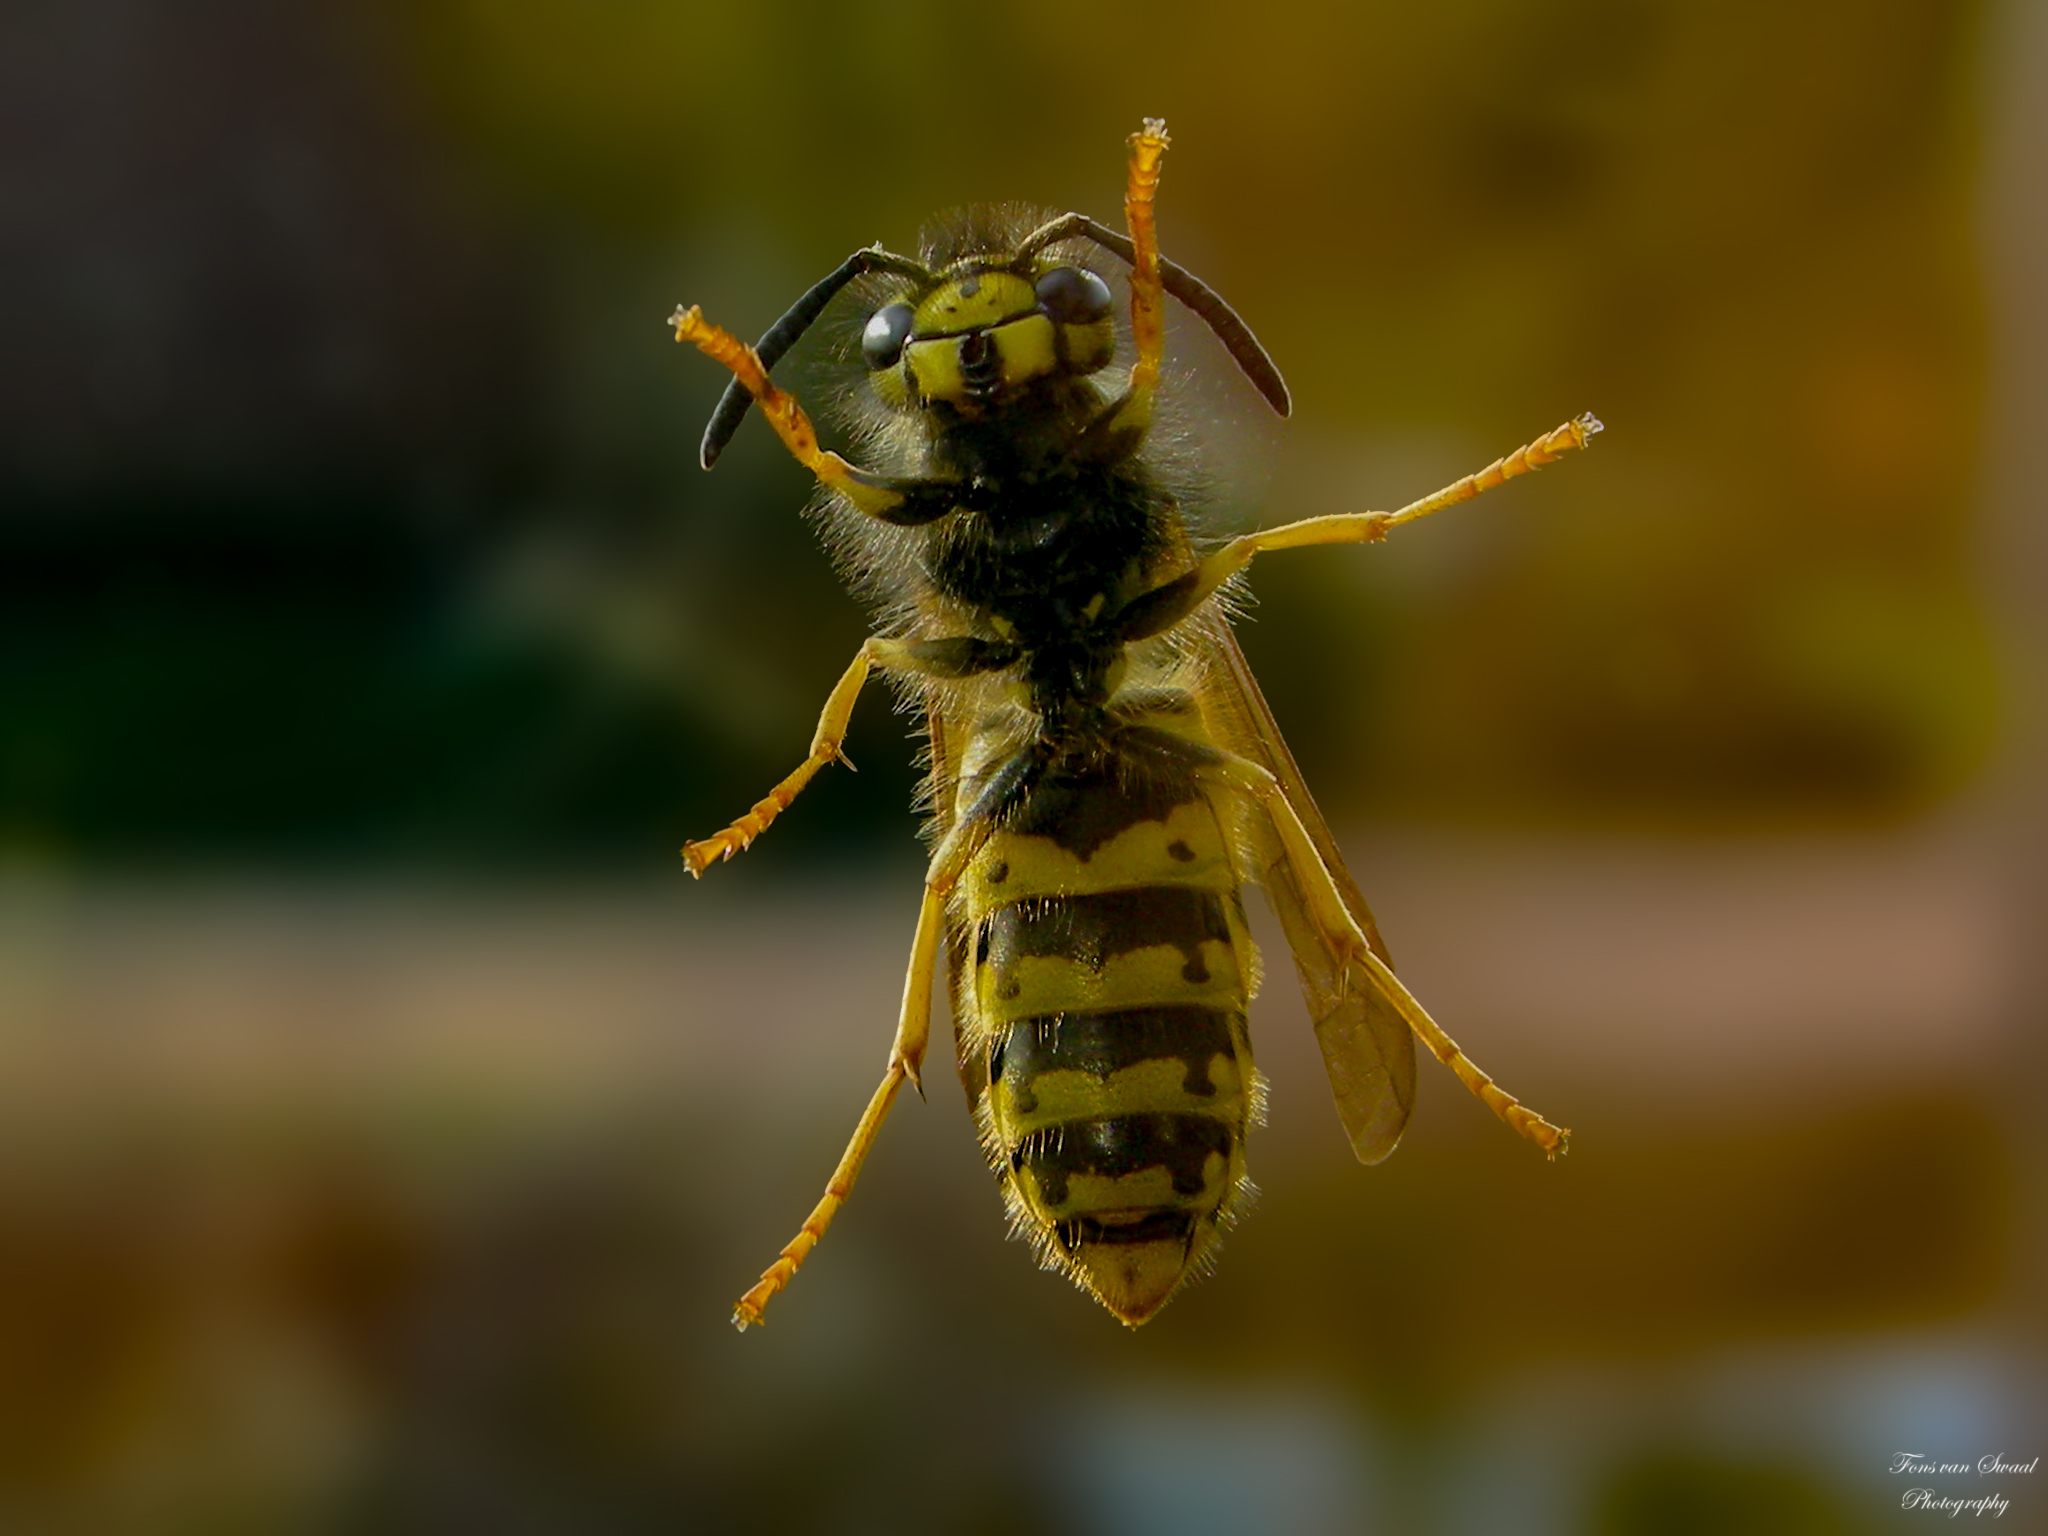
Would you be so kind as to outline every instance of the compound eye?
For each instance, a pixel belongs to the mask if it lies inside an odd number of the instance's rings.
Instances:
[[[873,370],[882,370],[893,366],[898,362],[913,325],[913,312],[908,304],[896,303],[885,306],[872,315],[863,331],[862,348],[867,365]]]
[[[1106,283],[1093,272],[1077,267],[1058,267],[1045,273],[1036,281],[1035,292],[1040,310],[1058,324],[1082,324],[1098,322],[1108,317],[1112,308],[1112,296]]]

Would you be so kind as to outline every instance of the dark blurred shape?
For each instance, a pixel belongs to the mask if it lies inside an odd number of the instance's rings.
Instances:
[[[12,104],[31,130],[7,135],[8,183],[23,190],[7,246],[10,361],[0,399],[0,851],[39,863],[366,866],[646,862],[754,792],[721,751],[717,715],[606,656],[588,605],[537,617],[498,597],[501,574],[551,521],[604,548],[611,590],[649,555],[643,492],[569,491],[573,513],[534,510],[580,475],[548,408],[545,235],[445,133],[385,14],[340,6],[288,9],[216,0],[199,7],[93,2],[12,12]],[[878,776],[900,821],[908,774]],[[664,363],[658,328],[636,332]]]
[[[1568,1160],[1546,1165],[1441,1076],[1425,1079],[1418,1122],[1398,1156],[1366,1171],[1346,1151],[1299,1007],[1262,1007],[1254,1031],[1274,1084],[1274,1122],[1250,1147],[1265,1194],[1227,1244],[1220,1270],[1136,1335],[1115,1326],[1004,1237],[1001,1206],[955,1086],[934,1074],[930,1106],[904,1105],[848,1208],[770,1328],[733,1333],[730,1306],[815,1195],[883,1045],[915,893],[892,910],[886,884],[704,911],[699,894],[476,898],[365,893],[0,894],[0,1524],[151,1531],[133,1511],[172,1508],[268,1530],[319,1508],[348,1530],[978,1529],[1099,1529],[1071,1509],[1240,1509],[1282,1474],[1305,1529],[1346,1529],[1360,1506],[1401,1530],[1470,1495],[1457,1456],[1501,1469],[1500,1499],[1531,1497],[1513,1469],[1538,1456],[1557,1498],[1590,1499],[1650,1428],[1705,1453],[1727,1435],[1772,1436],[1824,1487],[1885,1503],[1880,1437],[1997,1415],[1996,1348],[1975,1365],[2024,1197],[2006,1134],[1970,1090],[1976,1067],[1893,1065],[1889,1088],[1844,1087],[1825,1059],[1739,1060],[1774,1077],[1775,1109],[1733,1086],[1686,1104],[1648,1063],[1623,1078],[1543,1069],[1558,1045],[1498,1008],[1458,1023],[1510,1083],[1569,1111],[1582,1137]]]
[[[687,790],[701,776],[691,744],[702,725],[663,691],[607,671],[583,651],[475,613],[475,552],[389,496],[322,494],[278,502],[260,496],[97,506],[0,523],[0,664],[11,680],[0,714],[0,846],[31,859],[114,864],[236,861],[356,870],[436,862],[487,868],[516,865],[540,852],[590,862],[660,849],[668,828],[699,824],[748,790],[731,776],[713,777],[726,799]]]
[[[19,7],[9,18],[8,293],[10,366],[0,396],[0,781],[9,846],[86,862],[633,863],[733,814],[783,771],[862,626],[797,517],[807,487],[760,431],[704,477],[688,449],[722,380],[660,331],[679,295],[747,331],[849,249],[968,198],[1034,196],[1113,216],[1129,108],[1083,92],[1057,28],[973,59],[1046,100],[1035,132],[923,133],[917,92],[847,97],[840,61],[886,55],[859,14],[807,14],[799,49],[758,21],[657,9],[267,7],[238,0]],[[1278,453],[1273,516],[1400,502],[1591,406],[1613,423],[1594,454],[1374,551],[1277,558],[1257,573],[1265,608],[1246,639],[1328,809],[1618,821],[1852,820],[1916,809],[1962,782],[1989,740],[1992,666],[1966,554],[1980,344],[1964,208],[1972,8],[1905,0],[1879,9],[1826,5],[1774,23],[1770,46],[1681,8],[1612,2],[1561,29],[1529,12],[1314,14],[1320,43],[1223,97],[1166,89],[1176,132],[1165,236],[1254,322],[1290,374],[1302,417]],[[882,769],[777,835],[789,855],[901,828],[909,775],[897,728],[866,713],[853,756]],[[1187,64],[1276,47],[1190,15],[1140,50]],[[1222,370],[1192,401],[1198,443],[1217,444],[1258,407]],[[765,114],[740,50],[772,43],[779,89]],[[1175,353],[1214,367],[1187,325]],[[1316,82],[1347,58],[1345,90]]]
[[[1681,1452],[1647,1455],[1616,1471],[1587,1536],[1859,1536],[1874,1526],[1852,1519],[1832,1491],[1809,1471],[1797,1466],[1714,1461]]]
[[[84,0],[13,7],[6,25],[11,130],[7,136],[9,365],[0,397],[0,467],[10,498],[39,494],[68,511],[119,495],[132,501],[174,496],[166,516],[195,509],[191,491],[269,494],[283,516],[300,493],[338,485],[359,493],[477,472],[519,439],[520,358],[511,309],[518,252],[503,241],[503,222],[439,140],[407,72],[370,16],[346,6],[274,7],[248,0]]]
[[[1633,1145],[1625,1172],[1602,1166],[1572,1188],[1422,1147],[1392,1187],[1302,1188],[1302,1162],[1267,1169],[1281,1189],[1233,1243],[1225,1277],[1195,1291],[1187,1330],[1110,1333],[996,1233],[1000,1218],[963,1125],[930,1127],[971,1178],[918,1182],[904,1165],[869,1186],[784,1345],[741,1344],[723,1322],[754,1220],[729,1209],[714,1186],[727,1126],[697,1100],[643,1103],[565,1141],[456,1130],[446,1111],[362,1145],[361,1131],[192,1126],[85,1167],[45,1143],[40,1187],[0,1197],[1,1517],[97,1510],[95,1529],[124,1530],[124,1500],[164,1501],[200,1520],[287,1529],[294,1511],[328,1508],[345,1530],[815,1529],[863,1510],[856,1530],[1235,1529],[1138,1517],[1200,1494],[1203,1507],[1296,1510],[1307,1529],[1342,1530],[1360,1502],[1398,1497],[1365,1477],[1374,1423],[1399,1429],[1439,1385],[1570,1357],[1682,1361],[1690,1351],[1750,1335],[1909,1324],[1953,1314],[1978,1294],[1989,1209],[1919,1230],[1930,1259],[1903,1269],[1880,1251],[1890,1222],[1833,1203],[1851,1185],[1927,1210],[1927,1191],[1983,1176],[1922,1113],[1896,1113],[1932,1151],[1920,1183],[1900,1183],[1897,1154],[1846,1145],[1838,1128]],[[1652,1461],[1615,1473],[1600,1531],[1833,1530],[1801,1521],[1828,1502],[1824,1475]],[[1719,1206],[1659,1211],[1659,1191],[1701,1188],[1692,1163],[1710,1166]],[[901,1462],[910,1423],[930,1468],[906,1491]],[[1210,1387],[1169,1386],[1199,1366]],[[1744,1526],[1730,1512],[1768,1493]]]

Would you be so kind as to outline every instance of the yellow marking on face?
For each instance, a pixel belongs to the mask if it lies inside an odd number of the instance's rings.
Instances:
[[[965,396],[965,385],[960,368],[957,339],[947,338],[925,342],[913,342],[904,349],[905,364],[914,376],[920,394],[928,400],[957,401]]]
[[[913,337],[931,337],[992,327],[1036,311],[1038,302],[1034,284],[1018,274],[1000,271],[983,271],[944,282],[915,305],[912,330]]]
[[[1072,375],[1081,376],[1096,372],[1107,365],[1114,356],[1114,330],[1110,320],[1097,322],[1069,323],[1062,327],[1067,353],[1067,368]]]
[[[1003,380],[1006,387],[1013,387],[1055,372],[1059,366],[1054,323],[1045,316],[1035,314],[999,328],[993,333],[1003,362]]]
[[[1053,323],[1043,315],[1029,314],[985,332],[998,351],[1001,391],[1009,391],[1058,370]],[[961,358],[964,337],[947,336],[912,342],[904,348],[904,359],[917,381],[919,391],[926,399],[946,402],[962,408],[977,408],[980,403],[969,394]]]

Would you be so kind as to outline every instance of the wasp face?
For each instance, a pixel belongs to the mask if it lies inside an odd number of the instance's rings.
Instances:
[[[892,302],[871,315],[862,337],[863,352],[879,397],[897,409],[917,409],[935,401],[971,417],[997,411],[1044,380],[1083,377],[1105,367],[1113,353],[1112,296],[1104,280],[1082,267],[1054,266],[1032,277],[1007,268],[979,267],[949,274],[914,302]]]

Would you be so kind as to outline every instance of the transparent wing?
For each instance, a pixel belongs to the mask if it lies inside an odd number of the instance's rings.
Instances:
[[[1335,944],[1319,927],[1305,898],[1301,877],[1272,827],[1254,816],[1251,841],[1260,867],[1255,872],[1289,944],[1341,1119],[1358,1159],[1367,1164],[1380,1162],[1397,1146],[1414,1104],[1416,1076],[1414,1035],[1393,991],[1362,964],[1338,962]],[[1273,772],[1373,952],[1391,968],[1391,962],[1366,901],[1351,877],[1230,628],[1219,616],[1200,624],[1198,647],[1208,676],[1201,694],[1204,719],[1220,744]]]
[[[951,828],[961,755],[969,733],[963,720],[949,716],[936,695],[927,703],[926,718],[930,764],[927,788],[930,844],[936,848]],[[947,994],[955,1038],[954,1060],[971,1108],[987,1082],[975,1080],[979,1064],[970,1064],[965,1057],[961,1035],[962,1012],[960,1001],[967,957],[964,929],[949,917],[944,945],[948,974]]]

